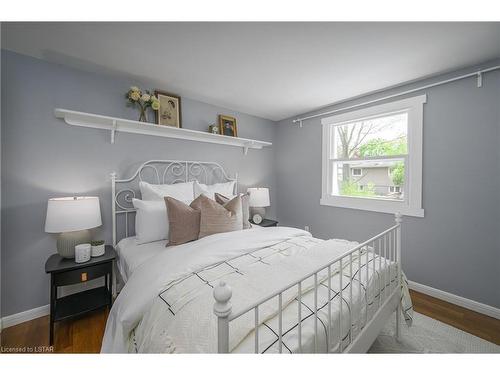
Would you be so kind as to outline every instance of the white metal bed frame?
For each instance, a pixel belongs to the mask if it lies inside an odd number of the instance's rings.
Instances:
[[[363,353],[368,350],[390,317],[396,312],[396,337],[399,339],[401,310],[401,216],[398,212],[395,216],[395,225],[359,245],[316,270],[286,286],[279,291],[266,296],[245,309],[233,312],[231,304],[232,289],[222,281],[214,289],[214,312],[218,320],[218,353],[229,353],[229,323],[248,312],[254,310],[256,329],[259,325],[259,306],[274,298],[278,298],[278,315],[279,319],[278,342],[280,354],[283,346],[282,335],[282,294],[292,288],[297,288],[299,305],[301,300],[301,285],[307,278],[314,277],[315,325],[315,352],[317,352],[318,320],[318,274],[322,271],[328,270],[328,282],[331,282],[332,266],[338,265],[338,269],[342,270],[349,265],[351,280],[353,275],[352,266],[353,254],[358,253],[359,259],[366,254],[367,265],[370,251],[375,259],[377,255],[380,270],[384,261],[386,267],[392,262],[396,264],[396,272],[384,273],[384,278],[378,281],[378,308],[368,320],[368,294],[366,290],[364,300],[366,313],[364,326],[353,335],[349,335],[349,343],[345,348],[342,340],[333,348],[328,344],[332,337],[329,333],[327,341],[328,352]],[[117,239],[122,238],[117,229],[119,216],[123,216],[124,232],[125,237],[129,237],[129,216],[136,213],[131,200],[137,196],[139,180],[159,184],[185,182],[194,180],[207,184],[219,182],[236,181],[235,193],[237,190],[237,176],[231,179],[220,164],[212,162],[169,160],[149,160],[140,165],[130,178],[118,179],[115,172],[111,173],[113,246],[117,245]],[[342,277],[340,277],[339,320],[339,328],[342,327],[342,304],[343,298]],[[299,349],[301,349],[302,336],[301,325],[301,309],[298,308],[298,331]],[[331,290],[329,287],[328,304],[328,321],[331,322]],[[259,341],[258,328],[255,331],[255,352],[258,353]],[[353,282],[350,282],[349,291],[352,300]],[[153,176],[148,179],[143,175],[146,170]],[[375,274],[377,261],[373,261],[372,268]],[[117,191],[117,184],[128,185]],[[369,267],[365,266],[366,277],[368,281]],[[349,308],[349,322],[352,322],[352,312]],[[359,278],[359,288],[361,288],[361,278]],[[329,323],[330,333],[332,328]]]
[[[365,312],[365,325],[353,336],[349,334],[349,343],[345,348],[341,336],[343,297],[342,277],[340,277],[339,297],[338,343],[335,347],[331,348],[330,342],[333,335],[327,334],[327,352],[366,353],[390,317],[396,312],[396,339],[400,337],[401,297],[401,214],[397,213],[394,218],[397,224],[364,242],[325,265],[291,283],[280,290],[265,297],[248,307],[232,313],[231,301],[232,291],[229,285],[222,281],[214,289],[214,312],[218,319],[218,353],[229,353],[229,323],[254,309],[255,323],[254,335],[255,343],[255,353],[258,353],[259,343],[259,306],[274,298],[278,298],[278,351],[282,353],[283,344],[282,337],[283,332],[282,325],[283,315],[282,294],[292,288],[297,288],[299,307],[301,303],[301,284],[310,277],[314,277],[314,305],[315,325],[314,348],[317,353],[318,321],[318,274],[322,271],[328,270],[328,320],[329,334],[332,330],[331,303],[331,290],[332,266],[337,264],[341,273],[349,264],[349,275],[351,279],[349,287],[350,298],[348,303],[352,303],[353,277],[352,263],[353,254],[357,252],[360,260],[366,253],[366,280],[368,280],[369,270],[368,262],[370,251],[373,256],[373,278],[377,267],[375,259],[378,259],[380,271],[383,262],[387,263],[394,262],[396,266],[396,271],[391,273],[391,267],[388,268],[389,275],[384,272],[384,279],[378,281],[378,309],[368,320],[368,287],[364,294]],[[297,308],[299,350],[302,351],[302,326],[301,308]],[[352,309],[348,308],[350,322],[352,322]],[[359,277],[359,287],[361,291],[361,277]]]

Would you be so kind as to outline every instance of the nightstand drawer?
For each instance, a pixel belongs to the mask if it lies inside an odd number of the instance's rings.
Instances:
[[[70,284],[74,284],[83,282],[91,280],[105,275],[111,272],[111,263],[106,263],[82,268],[64,272],[56,273],[54,275],[54,286],[62,286]]]

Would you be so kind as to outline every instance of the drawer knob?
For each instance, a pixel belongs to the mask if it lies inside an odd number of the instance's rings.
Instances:
[[[85,272],[83,273],[81,273],[81,281],[83,282],[87,281],[87,273]]]

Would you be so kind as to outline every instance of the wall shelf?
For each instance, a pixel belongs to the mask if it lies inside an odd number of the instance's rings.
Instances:
[[[56,108],[54,111],[55,117],[63,119],[69,125],[87,127],[91,128],[109,130],[111,135],[110,140],[112,144],[115,142],[115,136],[116,132],[122,132],[155,136],[188,140],[232,146],[241,147],[246,156],[248,149],[260,149],[271,146],[271,142],[227,136],[187,129],[164,126],[148,123],[81,112]]]

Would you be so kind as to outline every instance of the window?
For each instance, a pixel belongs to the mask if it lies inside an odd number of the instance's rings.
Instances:
[[[399,186],[389,186],[389,193],[401,193],[401,187]]]
[[[423,95],[367,108],[322,119],[323,129],[322,191],[321,204],[333,206],[391,213],[400,212],[406,215],[423,217],[422,200],[422,156],[423,106],[427,97]]]
[[[351,172],[352,176],[361,176],[362,174],[362,169],[360,168],[352,168]]]

